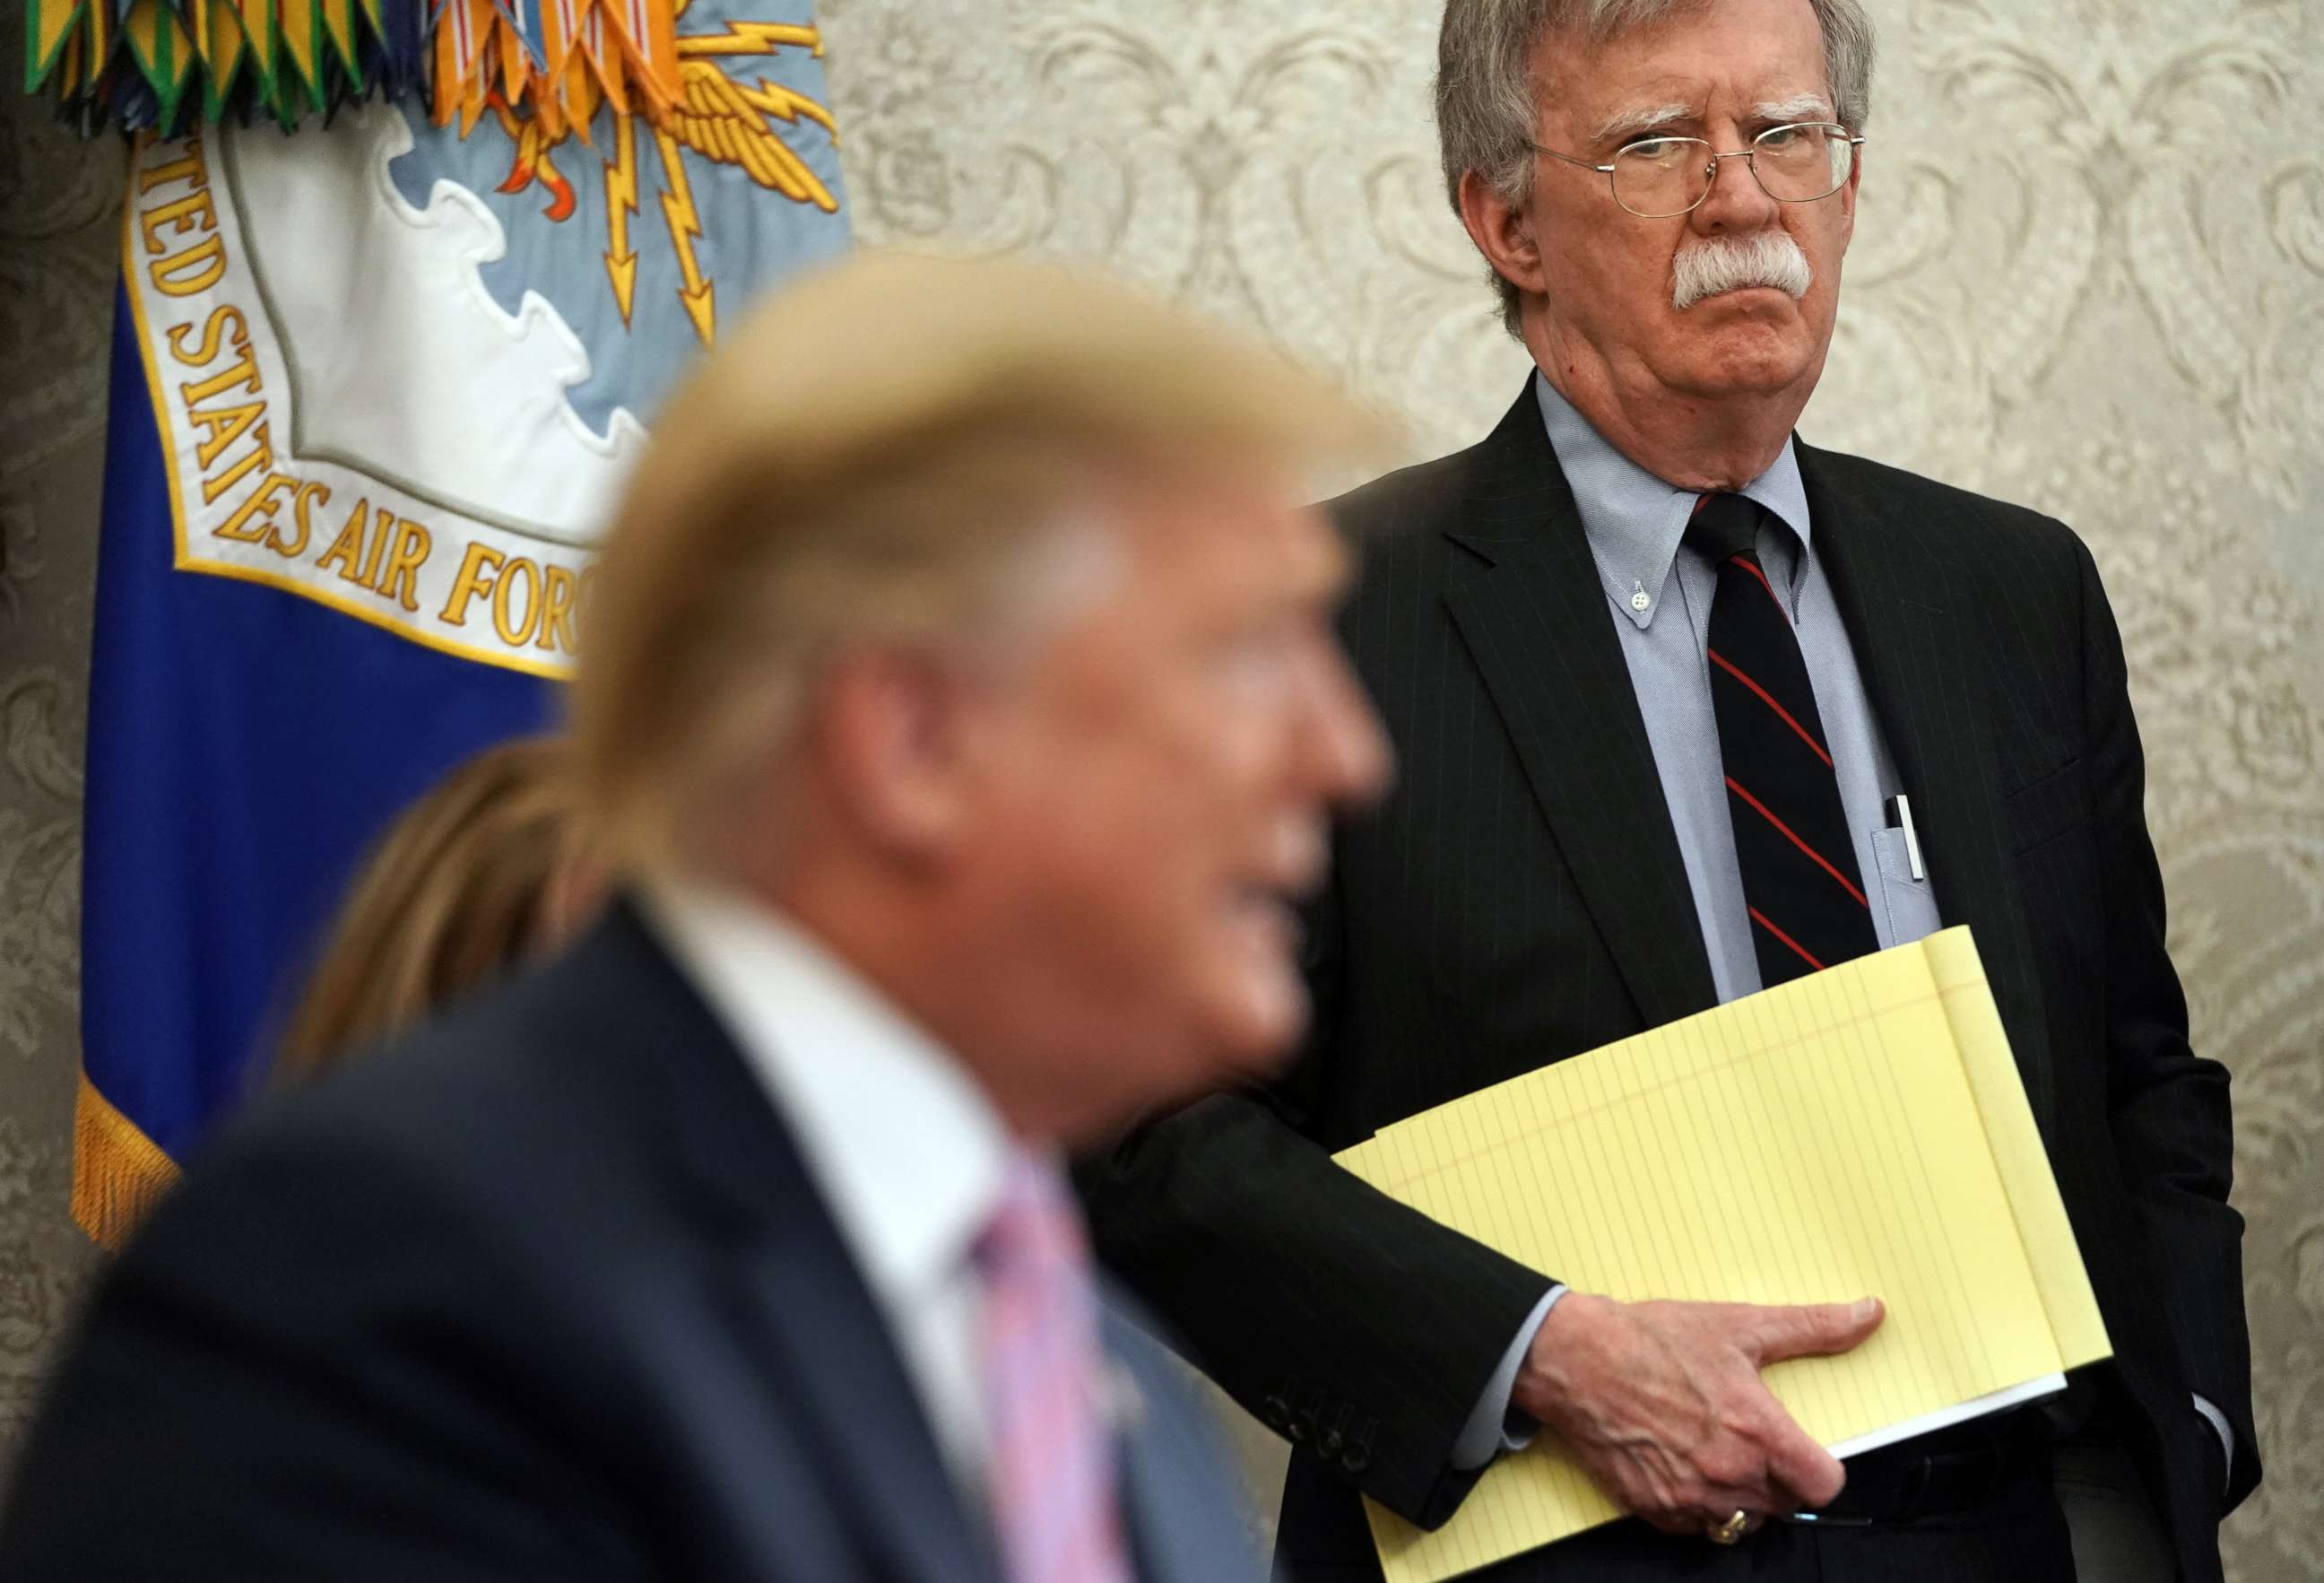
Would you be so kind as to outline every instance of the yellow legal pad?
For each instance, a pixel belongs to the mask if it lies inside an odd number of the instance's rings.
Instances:
[[[2058,1388],[2062,1372],[2110,1355],[2104,1327],[1975,946],[1959,928],[1791,983],[1496,1086],[1394,1125],[1336,1157],[1343,1166],[1390,1195],[1574,1287],[1628,1300],[1655,1298],[1784,1303],[1885,1299],[1887,1320],[1855,1354],[1774,1365],[1764,1377],[1808,1433],[1844,1456]],[[1525,1452],[1499,1458],[1445,1528],[1430,1534],[1367,1503],[1388,1583],[1434,1583],[1588,1529],[1619,1514],[1550,1435]]]

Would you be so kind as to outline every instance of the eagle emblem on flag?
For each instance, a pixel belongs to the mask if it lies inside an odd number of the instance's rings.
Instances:
[[[518,107],[495,86],[439,125],[411,106],[372,100],[287,139],[269,127],[215,126],[189,138],[146,140],[138,151],[124,240],[129,299],[170,469],[179,569],[271,583],[447,653],[553,677],[571,665],[595,536],[657,402],[696,347],[715,338],[719,291],[742,299],[770,275],[844,246],[832,117],[820,101],[820,36],[813,24],[724,15],[721,0],[693,0],[670,40],[671,88],[659,119],[596,88]]]

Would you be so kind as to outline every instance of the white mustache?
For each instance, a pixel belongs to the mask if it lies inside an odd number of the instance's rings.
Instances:
[[[1795,300],[1803,297],[1812,282],[1812,271],[1802,249],[1787,232],[1776,227],[1746,237],[1717,236],[1683,248],[1674,256],[1674,306],[1682,311],[1709,297],[1748,287],[1770,287],[1784,292]]]

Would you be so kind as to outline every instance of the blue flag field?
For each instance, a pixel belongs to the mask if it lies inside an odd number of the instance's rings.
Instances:
[[[83,979],[84,1069],[77,1122],[74,1215],[95,1239],[115,1245],[221,1116],[257,1087],[315,940],[364,851],[394,814],[456,762],[493,741],[549,725],[586,625],[592,549],[659,404],[691,361],[771,282],[848,245],[835,141],[825,101],[820,41],[807,6],[777,0],[696,0],[677,8],[667,105],[586,95],[586,118],[513,112],[493,96],[439,125],[422,103],[374,97],[298,127],[222,125],[137,144],[125,208],[89,717]]]

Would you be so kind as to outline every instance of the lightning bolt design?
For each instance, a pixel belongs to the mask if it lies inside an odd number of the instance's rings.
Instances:
[[[637,210],[636,160],[634,122],[631,116],[618,113],[614,117],[615,139],[614,157],[604,163],[604,185],[608,214],[608,249],[604,258],[610,281],[625,328],[631,323],[638,257],[629,245],[629,219]]]
[[[788,124],[795,124],[801,115],[821,125],[836,140],[837,131],[832,114],[816,100],[771,82],[763,79],[754,88],[737,87],[739,96],[745,103]]]
[[[681,35],[677,41],[678,55],[772,55],[783,47],[807,48],[818,58],[823,54],[819,29],[814,26],[729,20],[725,34]]]
[[[703,273],[696,246],[706,235],[684,162],[690,155],[740,172],[761,189],[832,214],[839,200],[806,159],[789,146],[773,125],[816,124],[836,143],[838,132],[832,114],[817,100],[762,77],[730,76],[723,60],[770,57],[788,49],[824,53],[820,30],[813,25],[727,20],[722,32],[676,36],[678,97],[646,118],[665,174],[658,204],[683,280],[678,293],[704,346],[715,343],[715,284]],[[576,134],[589,143],[588,123],[600,94],[613,112],[613,147],[604,163],[607,246],[602,260],[624,327],[632,326],[640,258],[632,242],[632,219],[641,211],[637,116],[615,93],[621,73],[594,78],[601,11],[586,0],[567,27],[573,46],[563,65],[570,96],[558,115],[517,116],[510,97],[496,89],[480,95],[469,116],[491,109],[517,146],[512,169],[499,190],[513,193],[538,182],[553,197],[542,213],[551,221],[563,221],[576,211],[576,195],[549,157]],[[499,0],[432,0],[465,17],[481,10],[489,21]],[[208,0],[217,5],[272,4],[277,0]],[[690,0],[676,0],[675,14],[684,15]]]
[[[715,285],[702,275],[693,245],[703,234],[677,140],[668,130],[655,128],[655,138],[668,184],[659,199],[662,212],[684,281],[678,293],[705,347],[715,344]]]

